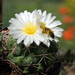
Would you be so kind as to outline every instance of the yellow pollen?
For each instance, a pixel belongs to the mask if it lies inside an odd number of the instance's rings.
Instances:
[[[27,22],[24,29],[23,30],[25,33],[30,35],[35,34],[35,33],[37,29],[36,25],[31,22]]]
[[[40,28],[43,29],[45,28],[45,23],[41,22],[40,24]]]

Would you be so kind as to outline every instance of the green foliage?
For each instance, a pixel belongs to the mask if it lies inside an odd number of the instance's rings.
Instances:
[[[37,61],[33,53],[30,53],[29,55],[24,58],[23,63],[24,64],[36,63],[38,63],[35,61]]]
[[[54,41],[50,41],[51,45],[49,48],[50,50],[49,49],[50,53],[52,53],[56,54],[58,51],[58,44]]]
[[[16,64],[20,66],[22,65],[23,59],[25,57],[21,56],[17,56],[19,57],[14,57],[12,61]]]
[[[43,71],[43,68],[41,62],[39,65],[38,63],[37,71]]]
[[[24,71],[23,72],[28,74],[30,72],[28,67],[24,68]]]
[[[12,60],[14,57],[12,53],[9,53],[7,57],[8,59]]]
[[[7,45],[8,49],[9,49],[13,48],[16,44],[16,40],[12,38],[14,37],[10,36],[8,40]]]
[[[9,38],[8,43],[9,47],[8,48],[12,47],[10,48],[13,49],[14,49],[13,46],[14,44],[15,48],[14,52],[12,49],[11,52],[8,54],[7,58],[16,64],[20,67],[21,67],[24,72],[24,73],[28,73],[41,71],[45,70],[46,67],[52,64],[54,64],[52,63],[56,61],[56,57],[55,56],[58,50],[58,44],[54,41],[49,41],[51,42],[51,46],[49,48],[42,43],[41,42],[40,46],[36,46],[35,43],[31,44],[32,45],[28,48],[25,47],[23,43],[21,43],[18,45],[16,44],[15,46],[15,43],[16,41],[11,38],[13,37]],[[36,68],[34,66],[35,64]],[[27,66],[30,65],[29,67]],[[11,44],[12,42],[12,46]],[[24,67],[25,66],[27,67]]]
[[[10,52],[7,57],[8,59],[12,61],[12,62],[16,64],[20,67],[21,67],[21,69],[25,72],[23,73],[28,73],[41,71],[45,70],[46,67],[52,64],[54,64],[52,63],[56,61],[56,57],[55,56],[58,50],[58,44],[54,41],[49,41],[51,42],[51,46],[49,48],[42,43],[41,42],[40,46],[36,46],[35,43],[31,44],[32,45],[28,48],[27,49],[23,43],[18,44],[17,46],[16,42],[17,41],[13,39],[11,35],[8,40],[8,44],[7,42],[9,52]],[[30,63],[30,65],[28,68],[27,64],[28,66]],[[36,68],[34,66],[35,64]],[[23,66],[25,66],[26,64],[26,67]]]
[[[16,49],[13,54],[15,56],[20,56],[21,54],[21,48],[20,47],[16,47]]]

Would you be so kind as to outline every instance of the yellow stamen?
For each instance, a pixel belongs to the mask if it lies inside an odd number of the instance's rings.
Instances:
[[[25,33],[30,35],[35,34],[35,33],[37,29],[36,25],[31,22],[27,22],[24,29],[23,30]]]

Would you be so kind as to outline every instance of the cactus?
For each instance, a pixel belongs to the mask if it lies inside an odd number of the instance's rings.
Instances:
[[[12,51],[13,47],[14,46],[16,41],[13,42],[13,43],[9,41],[15,40],[14,39],[13,38],[9,39],[7,43],[11,43],[8,45],[8,48],[12,48],[7,50],[10,51],[11,50],[11,51],[7,56],[7,58],[16,64],[20,67],[21,67],[21,68],[24,72],[25,73],[29,73],[33,71],[30,69],[31,66],[34,70],[34,72],[37,72],[42,71],[47,69],[45,67],[50,65],[54,63],[55,62],[57,58],[55,57],[57,52],[58,52],[58,45],[55,41],[51,41],[51,44],[49,48],[43,44],[41,42],[40,46],[41,47],[39,47],[35,45],[34,44],[34,43],[28,48],[25,47],[22,43],[18,45],[16,45],[14,52],[13,49]],[[12,43],[13,46],[12,47],[11,46]]]
[[[58,21],[52,21],[56,18],[55,16],[51,17],[51,13],[47,14],[46,15],[46,11],[42,12],[39,8],[39,10],[35,10],[31,13],[27,11],[23,11],[25,12],[19,14],[15,14],[16,19],[14,18],[12,18],[8,21],[11,23],[9,27],[8,25],[9,32],[8,30],[9,35],[9,39],[4,43],[7,44],[3,47],[7,47],[5,51],[8,51],[7,59],[12,60],[10,61],[14,63],[21,69],[20,72],[24,71],[22,72],[26,73],[30,73],[31,74],[37,72],[37,73],[41,72],[40,73],[44,71],[45,72],[47,72],[48,71],[50,67],[49,66],[53,67],[55,65],[53,65],[56,61],[57,60],[56,55],[56,54],[58,51],[58,46],[57,41],[58,41],[57,37],[61,37],[62,35],[62,33],[63,29],[59,27],[56,26],[61,25],[61,22],[57,20]],[[16,68],[19,70],[17,67]],[[30,14],[30,18],[29,16]]]

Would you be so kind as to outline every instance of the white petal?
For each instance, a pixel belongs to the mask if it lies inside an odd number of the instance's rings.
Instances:
[[[50,41],[46,39],[45,39],[43,43],[47,46],[49,47],[50,45]]]
[[[43,16],[46,16],[46,13],[48,12],[44,11],[43,14]]]
[[[54,21],[49,25],[47,26],[50,28],[52,28],[62,24],[60,21]]]
[[[9,34],[21,34],[23,32],[21,30],[15,29],[17,30],[13,29],[9,31]]]
[[[40,9],[38,10],[39,14],[42,14],[42,11]]]
[[[24,43],[27,48],[31,43],[30,44],[30,39],[28,35],[24,40]]]
[[[13,25],[15,25],[13,26],[19,28],[24,26],[24,25],[20,23],[17,19],[13,18],[12,18],[8,21]]]
[[[34,41],[39,47],[40,42],[37,38],[37,37],[34,36],[33,39],[34,37]]]
[[[24,35],[22,36],[19,38],[18,38],[17,42],[18,44],[26,38],[26,36]]]
[[[59,42],[59,41],[55,36],[54,40],[57,42]]]
[[[62,35],[62,32],[54,32],[54,35],[58,37],[62,37],[63,33]]]
[[[21,23],[24,25],[25,23],[25,21],[23,17],[25,15],[22,13],[18,14],[15,14],[15,16],[19,21]]]
[[[15,33],[14,35],[13,33],[13,38],[17,38],[16,39],[21,37],[25,34],[19,33],[20,34]]]
[[[44,41],[44,38],[42,34],[35,34],[35,36],[36,36],[38,40],[43,41]]]
[[[51,41],[55,40],[51,37],[49,37],[49,40]]]
[[[29,22],[29,15],[27,11],[24,11],[25,21],[28,22]]]
[[[49,23],[51,23],[56,17],[57,16],[52,16],[50,19]]]
[[[46,18],[46,23],[50,22],[48,23],[50,23],[51,15],[51,13],[49,13]]]
[[[63,31],[65,30],[59,27],[55,27],[51,29],[53,30],[51,31],[53,31],[57,32],[58,30],[58,32]]]
[[[11,24],[10,25],[8,28],[9,29],[16,29],[16,27]]]
[[[30,39],[29,37],[30,43],[33,43],[33,35],[29,35]]]

